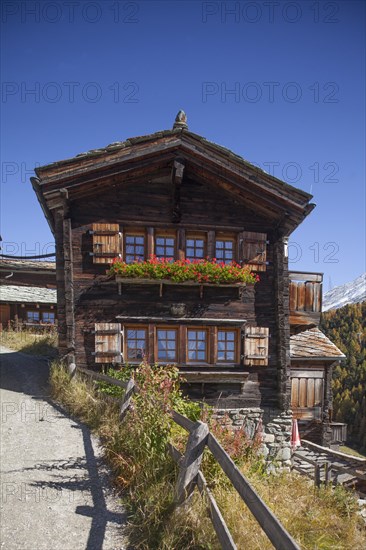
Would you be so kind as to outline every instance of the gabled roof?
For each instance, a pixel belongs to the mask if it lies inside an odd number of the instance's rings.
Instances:
[[[13,271],[32,272],[36,273],[45,271],[50,273],[55,272],[56,268],[55,262],[51,262],[30,260],[9,259],[1,258],[0,256],[0,271],[8,270]]]
[[[291,360],[296,359],[314,359],[322,360],[327,359],[332,360],[343,359],[346,357],[340,349],[322,332],[316,327],[315,327],[291,336],[290,339],[290,352]]]
[[[49,289],[42,287],[34,287],[11,285],[0,285],[0,302],[9,303],[38,303],[57,304],[57,293],[56,289]]]
[[[122,142],[115,142],[105,147],[86,152],[72,158],[35,168],[37,178],[32,178],[32,183],[52,230],[54,223],[51,211],[66,200],[72,201],[103,192],[109,186],[121,185],[137,181],[143,171],[144,181],[152,180],[164,171],[167,175],[171,173],[173,162],[178,159],[185,165],[185,177],[221,186],[228,192],[235,194],[237,199],[261,210],[273,219],[274,227],[285,226],[287,235],[294,230],[315,206],[308,203],[313,196],[268,174],[231,151],[189,131],[186,125],[175,124],[173,129],[158,132],[149,135],[130,138]]]

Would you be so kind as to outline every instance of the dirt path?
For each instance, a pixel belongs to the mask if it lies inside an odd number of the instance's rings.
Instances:
[[[47,395],[47,385],[48,369],[46,361],[0,347],[1,375],[0,392],[1,408],[1,550],[121,550],[125,548],[122,535],[125,513],[118,499],[108,487],[108,475],[101,462],[101,452],[96,441],[85,426],[71,419],[60,409],[49,401]]]

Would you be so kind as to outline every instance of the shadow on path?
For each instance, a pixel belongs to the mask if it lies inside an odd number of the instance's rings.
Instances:
[[[105,493],[111,493],[108,472],[100,456],[96,456],[90,431],[85,425],[72,418],[72,423],[69,427],[81,432],[84,453],[79,452],[71,458],[66,456],[56,460],[37,461],[29,467],[23,467],[14,470],[8,469],[8,473],[24,472],[32,477],[31,471],[45,472],[45,480],[32,481],[28,483],[40,491],[49,488],[55,491],[70,491],[80,497],[80,493],[85,495],[85,502],[90,504],[76,506],[75,513],[92,519],[85,550],[103,550],[108,522],[121,526],[119,542],[122,538],[122,527],[126,522],[126,514],[108,510]],[[49,367],[46,360],[23,354],[19,352],[10,352],[6,351],[0,354],[1,368],[0,385],[3,390],[27,395],[33,400],[39,401],[52,410],[53,420],[49,422],[49,435],[50,445],[57,432],[57,419],[71,418],[64,409],[49,398],[48,389]],[[114,545],[107,548],[119,549],[123,547]],[[19,398],[20,408],[23,398],[21,394]],[[32,424],[37,431],[37,422]],[[118,497],[114,497],[114,501],[118,501]]]

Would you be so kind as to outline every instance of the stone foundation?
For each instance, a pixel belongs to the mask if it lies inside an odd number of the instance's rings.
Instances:
[[[284,412],[278,409],[258,408],[240,408],[236,409],[216,409],[212,417],[221,423],[234,429],[244,429],[249,438],[253,439],[258,432],[261,433],[262,438],[261,451],[263,455],[268,462],[275,462],[282,468],[287,468],[291,466],[291,443],[292,415],[291,411]]]

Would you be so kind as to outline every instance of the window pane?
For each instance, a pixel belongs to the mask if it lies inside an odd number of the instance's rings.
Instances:
[[[29,322],[38,323],[40,319],[40,315],[38,311],[28,311],[27,314],[27,321]]]
[[[200,238],[189,238],[187,239],[186,240],[186,257],[191,260],[204,258],[205,248],[205,243],[204,239]]]
[[[231,263],[233,260],[234,241],[228,240],[217,240],[216,243],[216,249],[215,254],[217,259],[221,262],[227,263]]]
[[[144,236],[138,235],[126,235],[126,249],[125,262],[130,263],[140,260],[144,260],[145,252],[145,241]]]
[[[55,313],[53,312],[43,312],[42,315],[42,322],[45,323],[54,324],[55,322]]]
[[[127,360],[142,360],[146,354],[146,329],[127,329]]]
[[[236,332],[227,330],[225,331],[218,331],[218,347],[217,360],[220,361],[232,362],[235,361],[236,342],[235,338],[236,336]]]
[[[162,237],[156,236],[156,248],[155,253],[158,258],[170,258],[174,259],[175,253],[175,241],[174,237]]]
[[[177,332],[174,330],[168,330],[160,329],[157,331],[158,349],[158,360],[168,361],[166,360],[174,361],[176,360],[177,344]]]
[[[207,332],[200,330],[188,329],[188,360],[193,361],[207,361]]]

